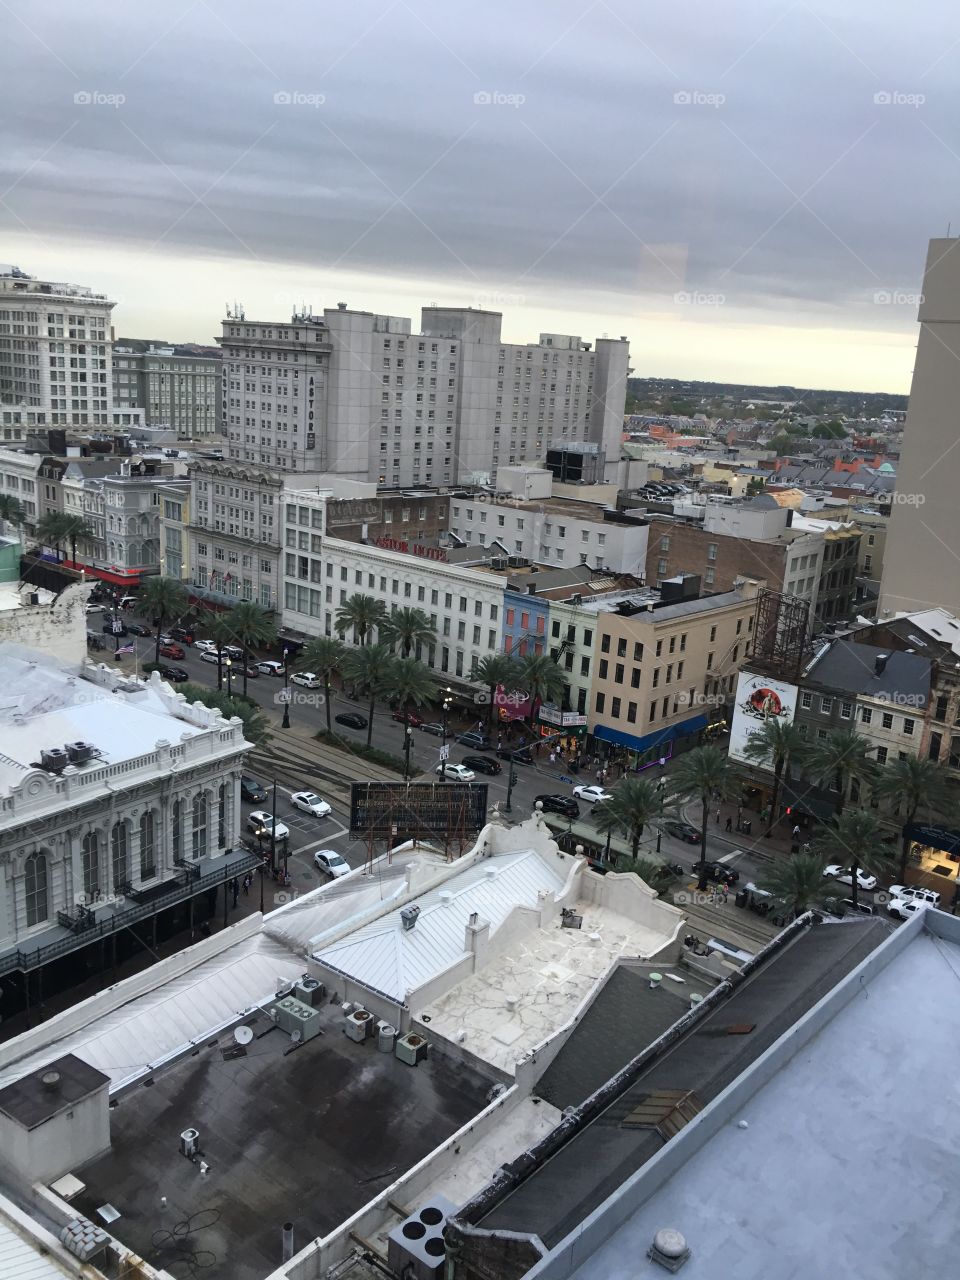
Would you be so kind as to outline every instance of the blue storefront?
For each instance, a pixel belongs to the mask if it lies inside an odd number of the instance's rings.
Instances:
[[[505,589],[504,598],[503,652],[519,656],[546,653],[549,601],[522,591]]]
[[[635,768],[670,758],[679,751],[697,745],[698,735],[708,727],[708,717],[704,714],[699,714],[681,722],[641,736],[634,735],[607,725],[596,725],[592,732],[593,739],[613,747],[626,748],[631,754],[630,765]]]

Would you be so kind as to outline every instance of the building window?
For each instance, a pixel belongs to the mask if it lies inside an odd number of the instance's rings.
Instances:
[[[130,881],[128,835],[126,823],[118,820],[114,825],[111,831],[111,848],[112,886],[114,893],[119,893]]]
[[[207,798],[205,792],[200,792],[194,797],[192,809],[192,841],[191,852],[194,859],[205,856],[207,851],[207,834],[208,812]]]
[[[939,761],[942,744],[942,734],[933,731],[930,735],[928,750],[928,758],[935,762]]]
[[[183,801],[178,799],[174,802],[172,818],[172,853],[175,862],[183,857]]]
[[[48,870],[46,853],[39,851],[31,854],[25,861],[25,895],[27,926],[31,927],[46,921],[49,915]]]
[[[840,702],[840,718],[848,720],[852,718],[852,703],[846,699]]]
[[[145,810],[140,818],[140,880],[151,880],[156,874],[155,816],[153,810]]]
[[[881,746],[877,748],[877,763],[881,764],[885,764],[887,760],[888,752],[886,747]]]
[[[218,792],[218,830],[217,847],[223,849],[227,847],[227,801],[228,789],[226,783],[221,783]]]
[[[861,723],[866,724],[870,724],[872,721],[872,709],[867,707],[862,707],[860,713]]]
[[[611,718],[620,718],[621,700],[619,697],[613,697],[611,705]]]
[[[604,634],[601,638],[601,652],[607,655],[610,651],[610,634]]]
[[[881,720],[882,728],[886,730],[892,729],[893,725],[893,717],[891,713],[882,713],[882,718]]]
[[[605,704],[605,694],[598,691],[596,695],[595,710],[597,714],[603,713]]]
[[[912,718],[904,718],[903,725],[903,733],[908,736],[912,736],[914,732],[915,722]]]
[[[99,833],[92,831],[84,835],[81,844],[81,868],[83,891],[87,903],[95,900],[99,893]]]
[[[820,700],[820,711],[824,714],[831,714],[833,703],[833,697],[822,696]]]
[[[945,695],[939,695],[936,704],[934,719],[938,721],[946,721],[948,712],[948,697]]]

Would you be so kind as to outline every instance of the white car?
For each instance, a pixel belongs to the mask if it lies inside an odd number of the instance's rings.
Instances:
[[[216,649],[211,650],[205,650],[201,652],[200,657],[201,661],[212,663],[226,663],[226,656],[221,656]]]
[[[256,663],[256,668],[262,675],[275,676],[282,676],[284,672],[284,668],[282,663],[272,660],[264,660]]]
[[[573,787],[573,796],[593,804],[602,801],[606,801],[612,798],[611,793],[606,791],[602,786],[596,785],[585,785],[581,784]]]
[[[468,783],[474,781],[476,776],[475,772],[461,764],[446,762],[437,771],[439,777],[444,778],[449,778],[459,782]]]
[[[325,817],[331,813],[331,806],[314,793],[305,791],[292,794],[290,803],[299,810],[317,817]]]
[[[939,907],[941,898],[937,891],[917,885],[895,885],[890,886],[888,891],[891,896],[902,901],[917,901],[935,907]]]
[[[247,820],[247,827],[256,834],[263,833],[264,839],[273,836],[278,840],[289,839],[289,828],[278,819],[274,827],[273,815],[266,811],[256,810],[250,813]]]
[[[217,644],[211,640],[205,639],[199,639],[194,642],[194,648],[202,653],[207,652],[217,653]]]
[[[323,688],[323,683],[319,676],[310,672],[303,672],[294,674],[290,676],[290,683],[295,684],[311,689]]]
[[[314,863],[317,868],[335,878],[348,874],[351,869],[349,865],[340,854],[330,849],[317,851],[314,855]]]
[[[928,905],[925,901],[913,899],[902,899],[894,897],[887,905],[887,910],[889,914],[902,920],[910,919],[914,914],[926,910]]]
[[[830,864],[823,869],[823,877],[834,879],[841,884],[853,885],[852,869],[842,867],[840,864]],[[876,877],[858,868],[857,873],[857,884],[859,889],[868,892],[876,889],[878,882]]]
[[[108,606],[102,603],[88,603],[85,607],[86,614],[91,615],[89,614],[103,613],[108,611]]]

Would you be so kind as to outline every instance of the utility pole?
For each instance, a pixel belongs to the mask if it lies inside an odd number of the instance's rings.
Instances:
[[[509,775],[508,773],[508,788],[506,800],[504,808],[507,813],[512,812],[512,792],[513,786],[518,782],[518,776],[515,769],[511,752],[508,762]]]
[[[272,813],[271,836],[271,869],[273,872],[276,868],[276,846],[277,842],[276,835],[277,813],[277,784],[275,778],[272,787]]]
[[[286,645],[283,649],[284,683],[284,707],[281,727],[284,729],[290,729],[289,705],[291,696],[289,686],[289,651]]]
[[[405,759],[404,777],[404,781],[410,781],[410,753],[413,733],[409,723],[405,727],[404,755]]]

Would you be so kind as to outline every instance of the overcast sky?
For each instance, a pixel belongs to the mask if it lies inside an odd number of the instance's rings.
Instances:
[[[926,241],[960,227],[960,14],[934,0],[813,3],[649,2],[362,0],[349,6],[296,0],[168,0],[122,5],[113,0],[4,0],[0,7],[0,258],[37,275],[89,284],[118,298],[114,324],[123,335],[212,341],[229,300],[243,302],[248,318],[284,319],[301,299],[318,311],[335,303],[418,318],[422,303],[484,304],[503,311],[506,336],[525,342],[546,331],[629,336],[636,374],[904,392],[909,386]]]

